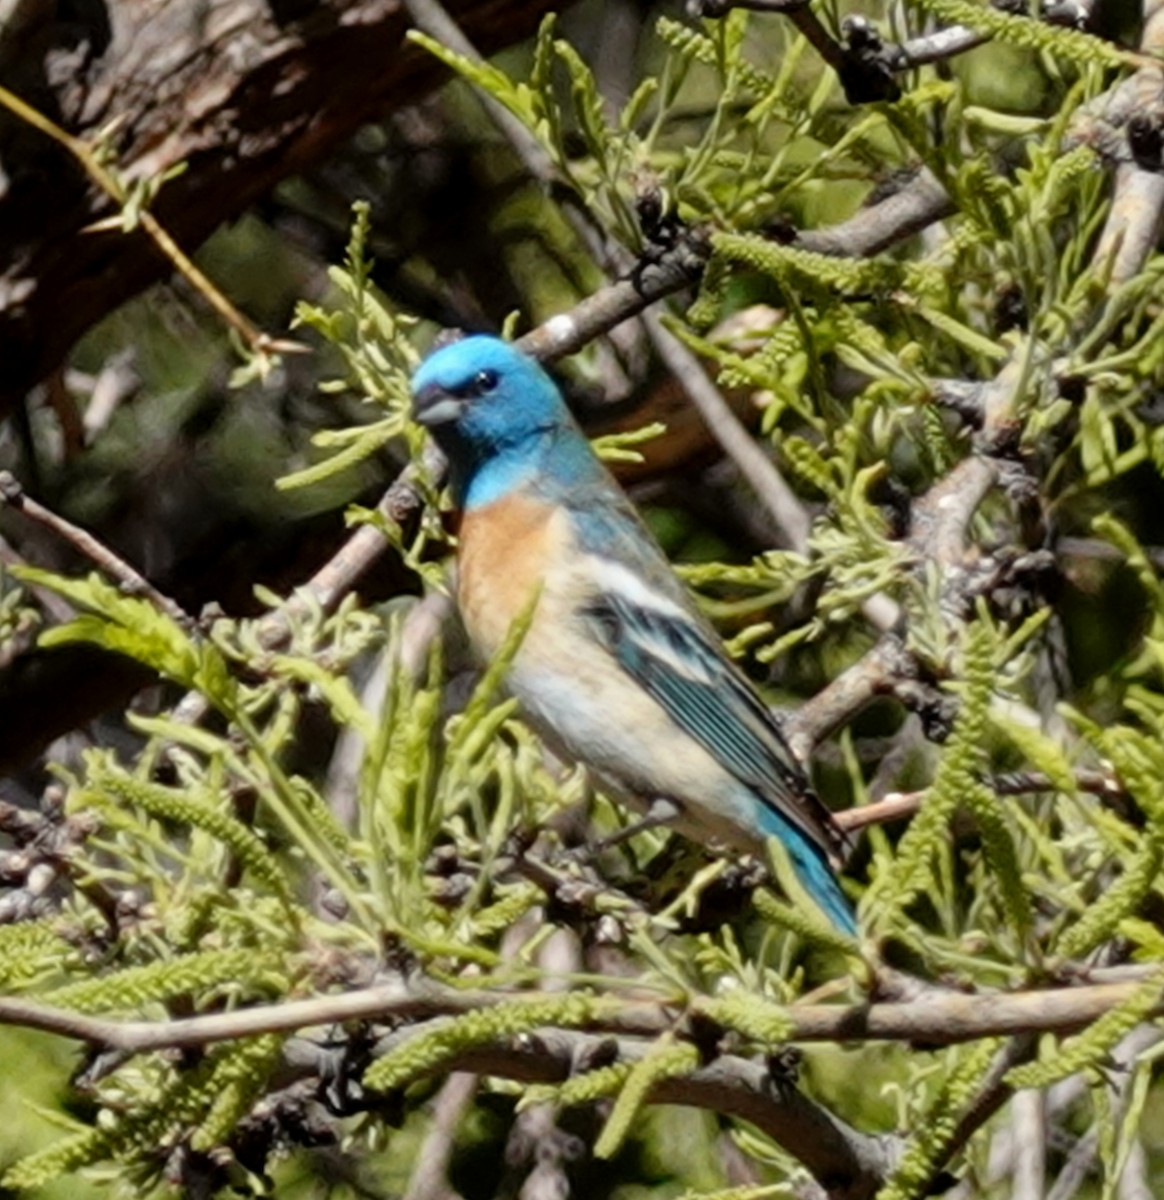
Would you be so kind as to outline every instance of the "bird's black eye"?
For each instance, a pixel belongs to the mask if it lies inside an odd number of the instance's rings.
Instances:
[[[476,376],[474,382],[474,390],[477,395],[483,395],[493,391],[496,387],[499,381],[499,377],[496,371],[490,369],[486,369],[479,372]]]

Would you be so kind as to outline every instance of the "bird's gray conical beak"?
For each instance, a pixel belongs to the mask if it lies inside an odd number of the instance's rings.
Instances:
[[[427,426],[433,426],[456,420],[463,412],[465,405],[463,400],[449,393],[436,384],[427,384],[413,394],[413,417],[417,423]]]

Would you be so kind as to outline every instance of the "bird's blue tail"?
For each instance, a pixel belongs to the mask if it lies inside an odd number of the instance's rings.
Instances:
[[[766,805],[761,811],[760,823],[763,833],[777,837],[787,851],[799,882],[840,931],[853,938],[858,937],[859,931],[852,909],[822,851],[785,817]]]

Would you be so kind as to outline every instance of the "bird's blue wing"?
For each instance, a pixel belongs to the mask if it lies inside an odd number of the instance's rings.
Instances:
[[[804,771],[786,743],[772,715],[749,684],[725,658],[712,633],[685,615],[639,604],[624,596],[607,592],[593,598],[583,610],[597,636],[620,664],[666,711],[668,715],[784,821],[802,832],[825,853],[837,853],[844,848],[844,838],[828,811],[812,791]]]

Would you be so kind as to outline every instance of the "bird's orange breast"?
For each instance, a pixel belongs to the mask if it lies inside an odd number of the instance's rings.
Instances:
[[[498,651],[515,620],[522,616],[545,578],[551,560],[557,549],[553,507],[521,495],[511,495],[464,513],[459,532],[458,565],[458,600],[468,633],[483,657],[490,658]]]

